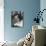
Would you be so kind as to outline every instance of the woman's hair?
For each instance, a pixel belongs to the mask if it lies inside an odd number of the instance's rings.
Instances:
[[[16,12],[12,15],[12,19],[14,19],[14,17],[18,15],[18,17],[20,21],[23,20],[23,17],[20,11],[19,13],[17,12]]]

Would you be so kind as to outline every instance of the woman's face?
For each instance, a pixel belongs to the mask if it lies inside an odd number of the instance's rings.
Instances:
[[[15,17],[14,15],[14,19],[15,23],[20,21],[19,20],[18,15],[17,14]]]

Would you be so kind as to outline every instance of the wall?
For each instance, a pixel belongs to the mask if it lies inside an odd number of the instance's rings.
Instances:
[[[46,0],[40,0],[40,8],[41,10],[46,9]],[[43,13],[43,16],[42,15],[43,19],[45,20],[42,22],[41,20],[40,25],[45,26],[46,27],[46,11]],[[46,40],[45,41],[46,41]],[[45,43],[46,43],[46,42]]]
[[[5,40],[10,41],[17,41],[21,38],[25,36],[30,30],[31,32],[32,25],[32,21],[34,17],[36,17],[35,11],[36,12],[38,12],[40,8],[40,0],[5,0],[4,3],[5,1],[4,5],[5,5],[4,9],[5,7],[4,12],[4,28],[5,26],[4,32]],[[23,10],[24,12],[24,27],[20,28],[12,28],[11,25],[11,11],[13,10]]]
[[[4,10],[3,5],[4,7],[4,2],[3,1],[5,0],[0,0],[0,42],[4,41]]]
[[[44,9],[46,9],[46,0],[40,0],[40,7],[41,11]],[[46,11],[44,11],[42,16],[44,20],[43,19],[43,23],[42,20],[40,24],[46,27],[46,19],[45,21],[46,17]]]

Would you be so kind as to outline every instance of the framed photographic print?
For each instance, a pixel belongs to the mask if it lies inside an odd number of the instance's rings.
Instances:
[[[11,14],[11,26],[14,27],[23,27],[23,23],[24,19],[23,20],[24,14],[24,12],[20,11],[12,11]]]

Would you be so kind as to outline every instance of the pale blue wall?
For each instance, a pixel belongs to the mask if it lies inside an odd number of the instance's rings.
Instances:
[[[43,16],[43,23],[41,20],[40,25],[41,25],[46,27],[46,10],[43,12],[42,18]],[[43,11],[41,10],[46,9],[46,4],[46,0],[41,0],[40,3],[40,10]]]
[[[6,33],[4,34],[5,36],[5,40],[12,41],[16,41],[25,36],[25,34],[26,34],[31,30],[32,26],[32,19],[36,16],[35,13],[39,8],[40,10],[40,0],[5,0],[5,5],[4,3],[5,7],[4,12],[5,17],[4,15],[5,19],[4,17],[5,22],[4,20],[5,24],[4,22],[5,26],[4,24],[5,28],[4,30],[6,30],[4,32]],[[23,10],[24,12],[24,27],[20,28],[12,28],[11,25],[11,11],[15,9],[18,10]]]
[[[41,0],[40,3],[40,10],[46,9],[46,0]],[[46,27],[46,11],[45,11],[42,16],[44,20],[43,19],[43,23],[41,20],[40,25],[41,25]],[[45,38],[46,40],[46,36],[45,34]],[[45,39],[45,43],[46,45],[46,41]]]

